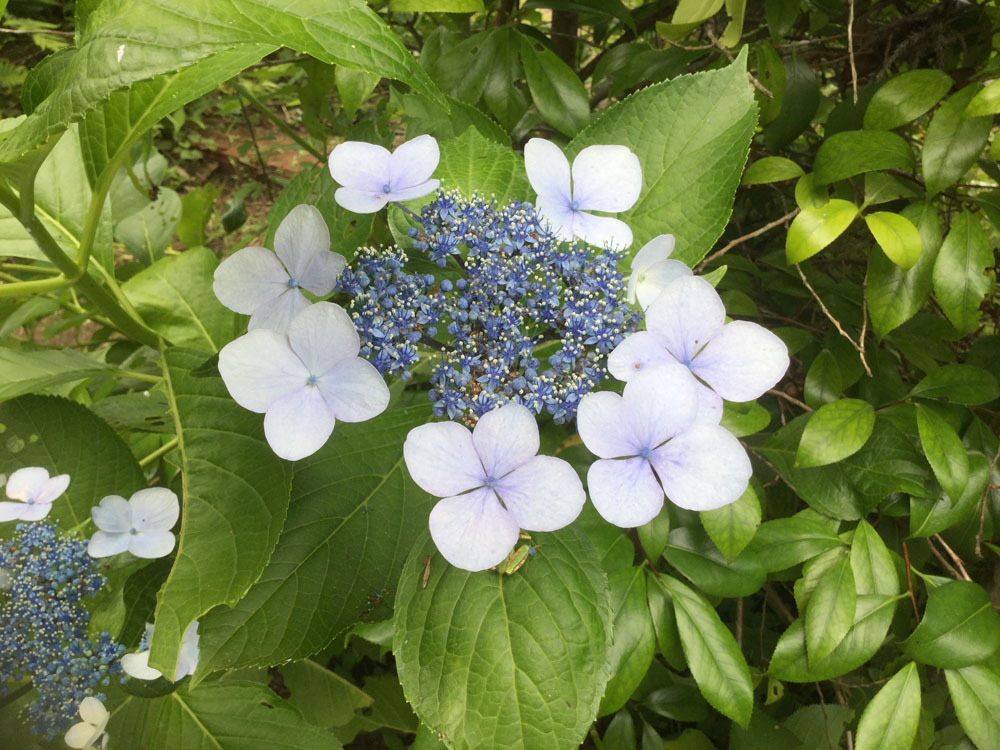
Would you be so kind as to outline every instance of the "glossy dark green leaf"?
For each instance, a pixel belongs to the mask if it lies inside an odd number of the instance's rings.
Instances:
[[[867,172],[864,177],[865,187],[865,196],[862,208],[889,202],[905,199],[909,200],[921,198],[922,194],[911,182],[884,172]]]
[[[668,562],[684,575],[701,591],[711,596],[732,597],[748,596],[759,590],[766,577],[766,572],[760,561],[754,556],[740,556],[729,563],[702,529],[695,527],[682,527],[672,530],[664,554]]]
[[[949,91],[952,85],[952,79],[944,71],[929,69],[909,71],[892,77],[880,86],[870,101],[864,115],[864,125],[865,129],[891,130],[915,119],[929,110]]]
[[[891,596],[899,594],[899,583],[895,565],[889,551],[881,537],[869,523],[862,519],[855,529],[850,552],[850,559],[856,590],[859,595],[877,594]]]
[[[994,375],[980,367],[964,364],[947,364],[933,371],[914,386],[909,395],[927,398],[944,398],[955,403],[975,405],[989,402],[1000,396],[1000,388]]]
[[[842,543],[836,532],[837,524],[824,519],[813,511],[804,511],[793,516],[765,522],[758,529],[746,552],[751,553],[761,561],[769,572],[784,570],[829,550],[839,547]]]
[[[767,41],[762,41],[756,44],[757,70],[756,75],[759,81],[771,92],[771,96],[759,91],[755,94],[760,110],[760,121],[763,126],[776,119],[780,113],[783,103],[786,85],[786,73],[784,64],[772,45]],[[780,157],[766,157],[763,161],[774,159],[783,162],[791,161]],[[748,182],[749,174],[749,169],[744,178],[744,184],[758,184],[753,182]],[[762,182],[770,182],[775,180],[767,179]],[[785,172],[789,165],[784,164]],[[786,177],[778,177],[775,179],[786,179]]]
[[[995,747],[997,739],[1000,735],[1000,676],[984,664],[957,669],[945,669],[945,675],[950,694],[957,716],[962,727],[980,750],[986,750]]]
[[[655,632],[658,650],[670,666],[677,671],[682,671],[687,668],[677,625],[677,618],[674,610],[672,598],[662,586],[648,579],[656,577],[653,573],[647,573],[647,596],[649,609]]]
[[[984,492],[990,477],[990,460],[980,453],[969,453],[968,458],[969,463],[968,480],[961,496],[957,500],[945,495],[935,498],[910,497],[910,536],[919,538],[932,536],[946,529],[961,523],[980,508]]]
[[[737,438],[755,434],[767,427],[771,420],[771,415],[758,401],[737,403],[725,401],[723,409],[723,416],[720,424]],[[708,279],[706,274],[701,277]]]
[[[947,494],[953,498],[961,497],[967,484],[969,472],[968,455],[963,444],[949,423],[930,407],[917,404],[915,410],[921,445],[935,476]]]
[[[976,583],[965,581],[950,581],[942,586],[929,589],[927,603],[920,623],[910,636],[900,644],[905,654],[919,662],[944,669],[955,669],[983,662],[1000,648],[1000,617],[994,609],[987,592]]]
[[[751,484],[736,501],[717,509],[699,512],[702,525],[710,538],[728,561],[732,562],[752,539],[761,523],[761,509],[760,502]]]
[[[484,99],[489,109],[506,131],[511,132],[528,107],[527,95],[514,83],[523,77],[523,70],[520,60],[520,38],[516,32],[509,28],[502,28],[497,30],[492,39],[492,52],[493,62],[487,76],[484,87]]]
[[[610,589],[613,615],[613,642],[608,654],[608,665],[611,675],[606,687],[598,712],[598,716],[612,713],[623,707],[645,676],[654,656],[656,639],[647,599],[645,571],[643,567],[633,566],[619,570],[608,577],[608,584]]]
[[[999,79],[995,79],[977,92],[967,106],[964,113],[966,117],[992,116],[1000,112],[1000,86]]]
[[[916,664],[910,662],[892,677],[878,692],[866,707],[859,720],[855,750],[892,750],[896,748],[910,748],[917,732],[921,707],[920,677]]]
[[[885,255],[903,270],[908,270],[918,261],[922,251],[922,240],[918,229],[907,219],[901,215],[889,212],[873,212],[865,215],[866,224]]]
[[[831,136],[823,141],[816,153],[814,164],[814,173],[819,184],[827,184],[869,171],[891,169],[911,171],[915,165],[912,148],[904,139],[894,133],[877,131],[846,131]]]
[[[935,296],[948,319],[960,333],[970,333],[979,325],[979,307],[991,284],[985,270],[993,263],[990,242],[976,215],[963,211],[952,223],[951,228],[942,245],[934,266],[933,283]]]
[[[928,198],[959,181],[974,163],[986,144],[993,122],[992,117],[966,117],[965,109],[978,92],[979,86],[969,85],[950,97],[936,112],[926,130],[922,155],[923,174]]]
[[[764,143],[769,153],[775,153],[793,141],[807,129],[820,104],[820,93],[816,74],[804,58],[793,53],[785,62],[785,87],[778,116],[763,129]]]
[[[786,236],[785,246],[787,262],[791,264],[800,262],[818,253],[841,235],[853,221],[858,214],[857,206],[850,201],[839,199],[831,199],[822,206],[805,208],[794,218]]]
[[[636,529],[639,540],[647,557],[652,561],[656,561],[662,554],[667,543],[670,530],[670,518],[668,505],[664,504],[657,516],[652,520]]]
[[[795,465],[799,468],[817,467],[837,462],[857,452],[871,436],[875,422],[875,412],[868,402],[858,399],[843,399],[821,406],[810,418],[803,432],[796,455]]]
[[[482,12],[484,9],[482,0],[389,0],[389,10],[396,12],[408,12],[413,13],[430,12],[453,13],[471,13]]]
[[[815,358],[807,370],[804,386],[804,400],[812,409],[817,409],[840,398],[843,388],[840,370],[835,356],[828,350],[823,349]]]
[[[777,182],[800,177],[805,173],[801,167],[789,159],[782,157],[765,157],[754,162],[748,166],[741,183],[747,186]]]
[[[586,89],[576,73],[551,50],[539,42],[525,36],[521,40],[521,58],[532,99],[539,112],[545,120],[562,133],[570,137],[574,136],[590,122],[590,106]]]
[[[806,610],[804,623],[807,654],[810,666],[814,668],[825,660],[842,641],[854,622],[857,595],[852,567],[848,558],[845,554],[821,576],[810,596]]]
[[[354,716],[355,711],[373,705],[374,699],[351,682],[313,660],[304,660],[283,665],[280,669],[283,684],[290,691],[289,702],[299,710],[307,721],[319,727],[341,726],[348,723]]]

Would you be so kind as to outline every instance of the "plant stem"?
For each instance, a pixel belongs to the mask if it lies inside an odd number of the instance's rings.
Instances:
[[[175,437],[146,456],[138,462],[140,467],[144,467],[175,449],[179,443],[178,438]]]
[[[292,129],[287,123],[276,115],[267,107],[263,104],[243,86],[238,83],[234,83],[235,87],[241,95],[245,97],[257,110],[274,124],[294,141],[320,162],[326,162],[324,155]]]

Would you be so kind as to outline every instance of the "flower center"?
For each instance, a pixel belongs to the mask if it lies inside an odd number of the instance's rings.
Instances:
[[[495,488],[498,482],[496,478],[492,476],[488,476],[485,481],[485,486],[491,488],[491,489]]]
[[[30,505],[34,505],[36,503],[35,502],[34,498],[30,497],[29,496],[26,500],[26,503]]]
[[[300,286],[298,280],[294,278],[289,278],[287,282],[287,286],[292,289],[296,289]]]
[[[391,187],[392,186],[387,183],[382,186],[382,192],[385,193],[391,193]]]
[[[644,458],[650,459],[652,454],[652,449],[648,447],[645,447],[640,450],[639,455]]]
[[[133,526],[131,529],[130,527],[129,534],[132,535],[137,535],[138,532],[137,531]]]
[[[575,200],[574,200],[570,203],[569,207],[573,212],[579,211],[580,207],[579,205],[579,201]]]
[[[318,377],[314,375],[310,375],[307,379],[306,384],[309,386],[316,386],[318,381]]]

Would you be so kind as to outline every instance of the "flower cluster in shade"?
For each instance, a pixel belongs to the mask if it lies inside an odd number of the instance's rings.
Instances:
[[[89,696],[100,696],[100,690],[122,671],[118,660],[124,649],[105,632],[94,637],[88,636],[89,614],[85,600],[95,595],[105,582],[87,551],[87,543],[60,534],[55,524],[45,521],[19,523],[11,539],[0,542],[0,567],[10,576],[0,597],[0,692],[5,692],[9,684],[31,679],[38,697],[26,709],[26,718],[35,732],[50,738],[65,731],[73,723],[82,700]]]
[[[476,196],[466,200],[456,192],[440,192],[420,213],[421,226],[411,228],[412,251],[362,249],[338,282],[337,289],[353,297],[348,309],[362,339],[362,354],[382,372],[404,376],[419,359],[418,343],[438,350],[431,360],[431,397],[436,415],[473,422],[499,405],[519,403],[535,414],[548,413],[559,423],[571,420],[581,399],[607,377],[606,357],[637,324],[639,318],[625,303],[625,283],[616,266],[623,252],[597,249],[579,241],[564,242],[549,229],[530,204],[517,202],[504,205]],[[407,270],[421,255],[441,269],[435,274]]]

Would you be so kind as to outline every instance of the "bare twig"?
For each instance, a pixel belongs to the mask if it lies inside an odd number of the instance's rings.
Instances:
[[[743,636],[743,597],[738,597],[736,601],[736,622],[735,637],[739,648],[742,652]]]
[[[988,482],[987,486],[984,490],[981,501],[980,518],[979,528],[975,540],[975,553],[977,557],[982,558],[981,546],[984,530],[987,502],[992,486],[989,481],[1000,457],[1000,445],[990,464],[990,469],[988,475]]]
[[[908,590],[917,621],[920,622],[920,617],[913,586],[911,571],[911,565],[907,546],[905,541],[901,542],[903,551]]]
[[[735,239],[726,244],[725,246],[708,257],[700,264],[696,267],[695,272],[700,273],[708,264],[727,253],[735,247],[747,241],[763,234],[795,217],[799,213],[800,209],[796,207],[794,210],[756,230]]]
[[[863,361],[865,358],[865,349],[866,345],[865,341],[868,322],[867,299],[867,287],[869,268],[867,266],[862,286],[862,325],[859,337],[859,352]]]
[[[748,446],[744,443],[744,448],[748,450],[772,470],[776,475],[782,481],[797,495],[799,494],[797,490],[791,482],[767,459],[758,452]]]
[[[853,28],[855,4],[853,0],[849,0],[849,10],[847,30],[848,50],[852,80],[853,98],[853,102],[856,106],[858,102],[858,76],[854,56],[853,33]]]
[[[928,542],[928,546],[932,553],[950,575],[957,580],[962,579],[961,575],[936,548],[929,537]]]
[[[846,339],[859,354],[861,362],[868,377],[872,378],[872,372],[867,362],[865,355],[864,347],[855,341],[843,328],[838,320],[832,315],[806,277],[799,264],[794,264],[803,282],[819,305],[822,311],[825,315],[833,324],[842,337]]]
[[[731,62],[735,59],[731,51],[719,41],[711,29],[706,27],[706,34],[713,45],[719,49],[727,58]],[[747,74],[753,86],[769,98],[773,99],[775,94],[757,80],[749,71]]]
[[[933,537],[944,549],[955,563],[960,573],[960,577],[967,581],[971,582],[972,580],[966,570],[962,560],[945,541],[938,533]]]
[[[808,412],[815,411],[805,403],[794,397],[784,392],[777,389],[770,389],[766,392],[783,399],[799,407]]]
[[[76,32],[70,31],[59,30],[53,29],[17,29],[0,27],[0,33],[5,33],[23,35],[46,34],[60,36],[73,37]]]
[[[790,624],[796,619],[795,617],[771,586],[765,583],[762,587],[766,595],[766,599],[779,614]]]

